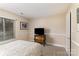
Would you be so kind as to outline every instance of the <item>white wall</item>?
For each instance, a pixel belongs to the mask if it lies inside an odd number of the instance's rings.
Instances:
[[[30,36],[29,37],[30,41],[33,41],[34,39],[34,28],[36,28],[39,27],[37,28],[44,27],[45,28],[46,40],[46,42],[54,45],[60,45],[64,47],[65,45],[65,39],[66,25],[66,19],[65,21],[66,17],[65,19],[65,14],[58,14],[60,15],[56,15],[49,17],[36,19],[32,19],[30,23],[30,31],[29,29]]]
[[[28,30],[20,30],[20,22],[22,21],[23,22],[27,22],[28,24],[28,20],[25,18],[19,16],[13,13],[3,10],[0,9],[0,17],[8,18],[14,20],[14,22],[15,28],[14,26],[15,32],[15,39],[20,39],[27,40],[27,34],[28,36],[27,31]]]

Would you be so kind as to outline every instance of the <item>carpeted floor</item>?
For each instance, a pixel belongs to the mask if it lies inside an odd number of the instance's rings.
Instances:
[[[43,56],[66,56],[66,52],[64,48],[55,46],[46,45],[45,48],[44,46],[42,52]]]

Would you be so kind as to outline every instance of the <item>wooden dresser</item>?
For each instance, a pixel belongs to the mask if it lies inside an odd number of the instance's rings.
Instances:
[[[45,35],[35,35],[34,38],[35,42],[45,45],[45,41],[46,39]]]

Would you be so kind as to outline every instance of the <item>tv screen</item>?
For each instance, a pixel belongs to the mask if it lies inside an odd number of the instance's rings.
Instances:
[[[44,28],[35,28],[35,34],[43,35],[44,33]]]

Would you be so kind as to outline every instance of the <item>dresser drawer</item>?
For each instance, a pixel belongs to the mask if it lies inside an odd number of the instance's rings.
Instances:
[[[43,44],[45,43],[45,35],[35,35],[34,39],[36,43],[37,42]]]

